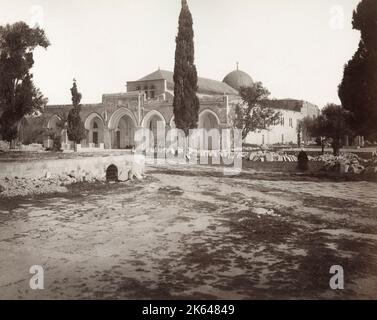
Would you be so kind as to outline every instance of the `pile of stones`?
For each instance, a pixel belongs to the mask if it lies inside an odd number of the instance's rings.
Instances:
[[[100,180],[89,172],[82,171],[78,172],[73,171],[69,173],[64,173],[57,175],[53,175],[49,172],[46,172],[44,176],[38,178],[12,177],[0,178],[0,197],[6,198],[50,193],[59,192],[66,192],[67,190],[66,186],[69,185],[81,182],[85,182],[92,183]]]
[[[10,178],[6,177],[0,179],[0,197],[3,197],[10,198],[8,197],[26,196],[34,194],[44,194],[58,192],[66,192],[67,190],[64,186],[56,183],[52,180],[45,178],[22,178],[14,177]]]
[[[10,151],[9,150],[10,147],[8,142],[1,140],[0,141],[0,152]]]
[[[365,173],[368,174],[373,174],[377,173],[377,154],[373,154],[373,158],[368,161],[365,169]]]
[[[333,172],[348,173],[360,174],[364,172],[368,163],[368,161],[361,158],[357,155],[352,153],[345,153],[338,156],[336,156],[329,154],[318,156],[313,159],[315,161],[323,161],[324,165],[322,168],[323,171]]]
[[[251,151],[248,157],[248,160],[255,162],[296,162],[298,161],[297,156],[293,155],[289,155],[285,153],[280,153],[269,151]]]

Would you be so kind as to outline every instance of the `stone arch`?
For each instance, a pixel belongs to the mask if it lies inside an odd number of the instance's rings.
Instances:
[[[206,109],[199,113],[199,124],[198,126],[199,128],[208,129],[206,130],[210,129],[219,128],[221,122],[218,116],[215,112],[210,109]]]
[[[64,120],[58,115],[54,114],[49,120],[47,124],[47,128],[53,132],[60,134],[61,138],[61,143],[63,143],[68,144],[69,142],[67,134],[67,129],[63,128],[58,128],[57,124],[58,122]]]
[[[159,122],[163,122],[163,128],[166,128],[166,121],[162,114],[156,110],[152,110],[145,115],[142,121],[142,127],[151,131],[149,140],[150,142],[150,147],[156,147],[158,143],[157,134],[157,128],[158,130],[157,123]]]
[[[86,130],[90,130],[90,128],[92,124],[91,122],[96,119],[98,119],[103,125],[104,123],[104,122],[102,118],[98,113],[94,112],[90,114],[89,114],[84,123],[84,126]]]
[[[117,129],[119,122],[122,117],[127,116],[131,119],[135,127],[137,127],[137,122],[132,112],[129,110],[123,107],[115,111],[110,117],[108,126],[110,130],[114,130]]]
[[[204,109],[199,115],[199,122],[198,126],[202,131],[203,146],[207,144],[206,149],[210,150],[215,149],[220,149],[221,139],[219,130],[220,128],[220,120],[217,114],[213,111],[209,109]]]
[[[102,118],[99,114],[94,112],[95,113],[92,113],[87,117],[85,121],[84,126],[87,131],[87,141],[89,144],[93,144],[95,147],[99,147],[99,145],[104,143],[104,122]]]
[[[111,132],[111,147],[115,149],[124,149],[129,148],[134,145],[134,139],[135,131],[137,127],[137,122],[134,116],[131,111],[125,108],[120,108],[113,113],[109,121],[109,128]]]
[[[113,164],[110,164],[106,169],[106,181],[108,182],[113,181],[117,182],[118,181],[118,177],[119,171],[117,166]]]
[[[47,124],[47,128],[50,129],[56,129],[57,126],[57,122],[62,120],[63,119],[59,116],[55,114],[49,119],[49,120]]]
[[[149,122],[155,117],[160,119],[160,121],[163,121],[165,127],[166,125],[166,121],[164,117],[160,112],[156,110],[151,110],[153,111],[148,112],[144,117],[142,121],[142,127],[144,128],[148,128]]]

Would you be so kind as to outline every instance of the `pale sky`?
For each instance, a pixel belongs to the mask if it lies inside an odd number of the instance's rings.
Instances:
[[[195,62],[200,76],[221,81],[225,75],[236,68],[236,62],[240,62],[240,69],[250,74],[255,81],[260,81],[269,89],[272,98],[290,98],[307,100],[321,107],[328,102],[339,103],[337,87],[342,77],[344,64],[351,58],[357,48],[360,34],[351,27],[352,12],[359,0],[188,0],[194,22],[195,42]],[[83,95],[82,103],[99,103],[103,93],[126,92],[126,81],[136,80],[158,69],[174,70],[175,38],[177,31],[181,0],[172,0],[0,0],[0,25],[21,20],[33,25],[36,20],[43,26],[51,43],[47,51],[40,49],[35,54],[34,76],[36,84],[52,104],[71,103],[70,89],[73,77],[77,79],[79,88]]]

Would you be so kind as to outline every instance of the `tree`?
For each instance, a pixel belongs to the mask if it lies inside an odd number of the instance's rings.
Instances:
[[[18,130],[19,124],[25,115],[29,115],[35,113],[48,103],[38,88],[36,88],[33,82],[33,75],[30,71],[34,64],[33,53],[36,47],[47,48],[50,44],[43,30],[39,28],[30,28],[25,22],[18,22],[12,25],[0,26],[0,131],[3,139],[11,142],[18,137]]]
[[[198,86],[197,85],[198,80],[196,67],[194,63],[194,44],[193,37],[194,37],[192,16],[187,4],[186,0],[182,0],[182,7],[179,19],[179,23],[178,34],[176,38],[175,64],[174,71],[174,99],[173,103],[174,111],[174,120],[177,128],[183,130],[188,137],[189,133],[189,130],[196,128],[198,124],[199,100],[196,94]]]
[[[269,107],[268,106],[270,92],[259,82],[256,82],[253,87],[240,87],[240,94],[243,103],[236,104],[235,110],[234,127],[238,129],[242,130],[242,139],[244,140],[249,134],[258,130],[267,130],[280,119],[281,113]]]
[[[338,91],[343,107],[351,113],[350,122],[352,128],[358,135],[371,136],[377,133],[377,52],[377,1],[373,0],[362,0],[358,5],[356,10],[353,13],[353,28],[361,32],[361,38],[358,49],[351,60],[347,63],[344,69],[344,75]]]
[[[317,137],[321,137],[321,141],[330,140],[333,150],[334,155],[339,155],[339,151],[342,146],[342,138],[346,135],[352,134],[349,124],[350,113],[341,106],[333,104],[328,104],[322,111],[319,117],[314,120],[309,130],[312,135]]]
[[[57,121],[55,127],[50,129],[47,129],[47,133],[46,135],[53,141],[53,145],[52,150],[55,151],[61,151],[62,142],[62,131],[67,129],[68,123],[68,117],[66,113],[62,113],[60,116],[60,120]]]
[[[304,144],[306,144],[311,137],[310,136],[310,129],[312,126],[314,119],[308,116],[307,116],[298,121],[296,129],[298,140],[298,146],[300,147],[303,140]]]
[[[69,139],[75,143],[75,151],[76,149],[76,145],[81,143],[81,142],[86,136],[85,128],[80,116],[81,108],[80,101],[81,103],[82,95],[78,91],[76,81],[74,79],[73,86],[71,89],[72,99],[73,108],[69,111],[67,119],[67,134]]]
[[[43,144],[44,140],[44,139],[48,133],[48,129],[44,127],[44,123],[45,119],[42,117],[27,117],[29,118],[24,118],[24,120],[22,120],[22,127],[19,138],[22,143],[26,145],[28,145],[34,143]]]

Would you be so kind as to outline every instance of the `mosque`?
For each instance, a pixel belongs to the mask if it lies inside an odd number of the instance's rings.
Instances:
[[[104,94],[100,104],[82,104],[81,115],[86,131],[86,139],[81,142],[82,148],[93,149],[129,149],[134,145],[134,131],[139,128],[148,128],[155,132],[158,120],[162,122],[166,129],[174,128],[173,101],[174,87],[173,72],[159,69],[135,81],[128,81],[126,93]],[[198,128],[211,129],[216,129],[230,128],[236,105],[242,102],[239,92],[241,87],[253,86],[254,82],[250,75],[240,70],[237,64],[237,69],[231,72],[221,81],[198,77],[198,89],[197,93],[200,103]],[[250,144],[261,145],[297,143],[297,122],[306,116],[315,117],[320,113],[318,107],[306,101],[289,99],[270,100],[270,107],[280,111],[282,115],[280,120],[269,129],[249,134],[245,141]],[[58,130],[58,124],[68,113],[73,105],[47,105],[43,111],[44,125],[50,130]],[[72,149],[72,143],[68,141],[66,131],[62,130],[62,149]]]

